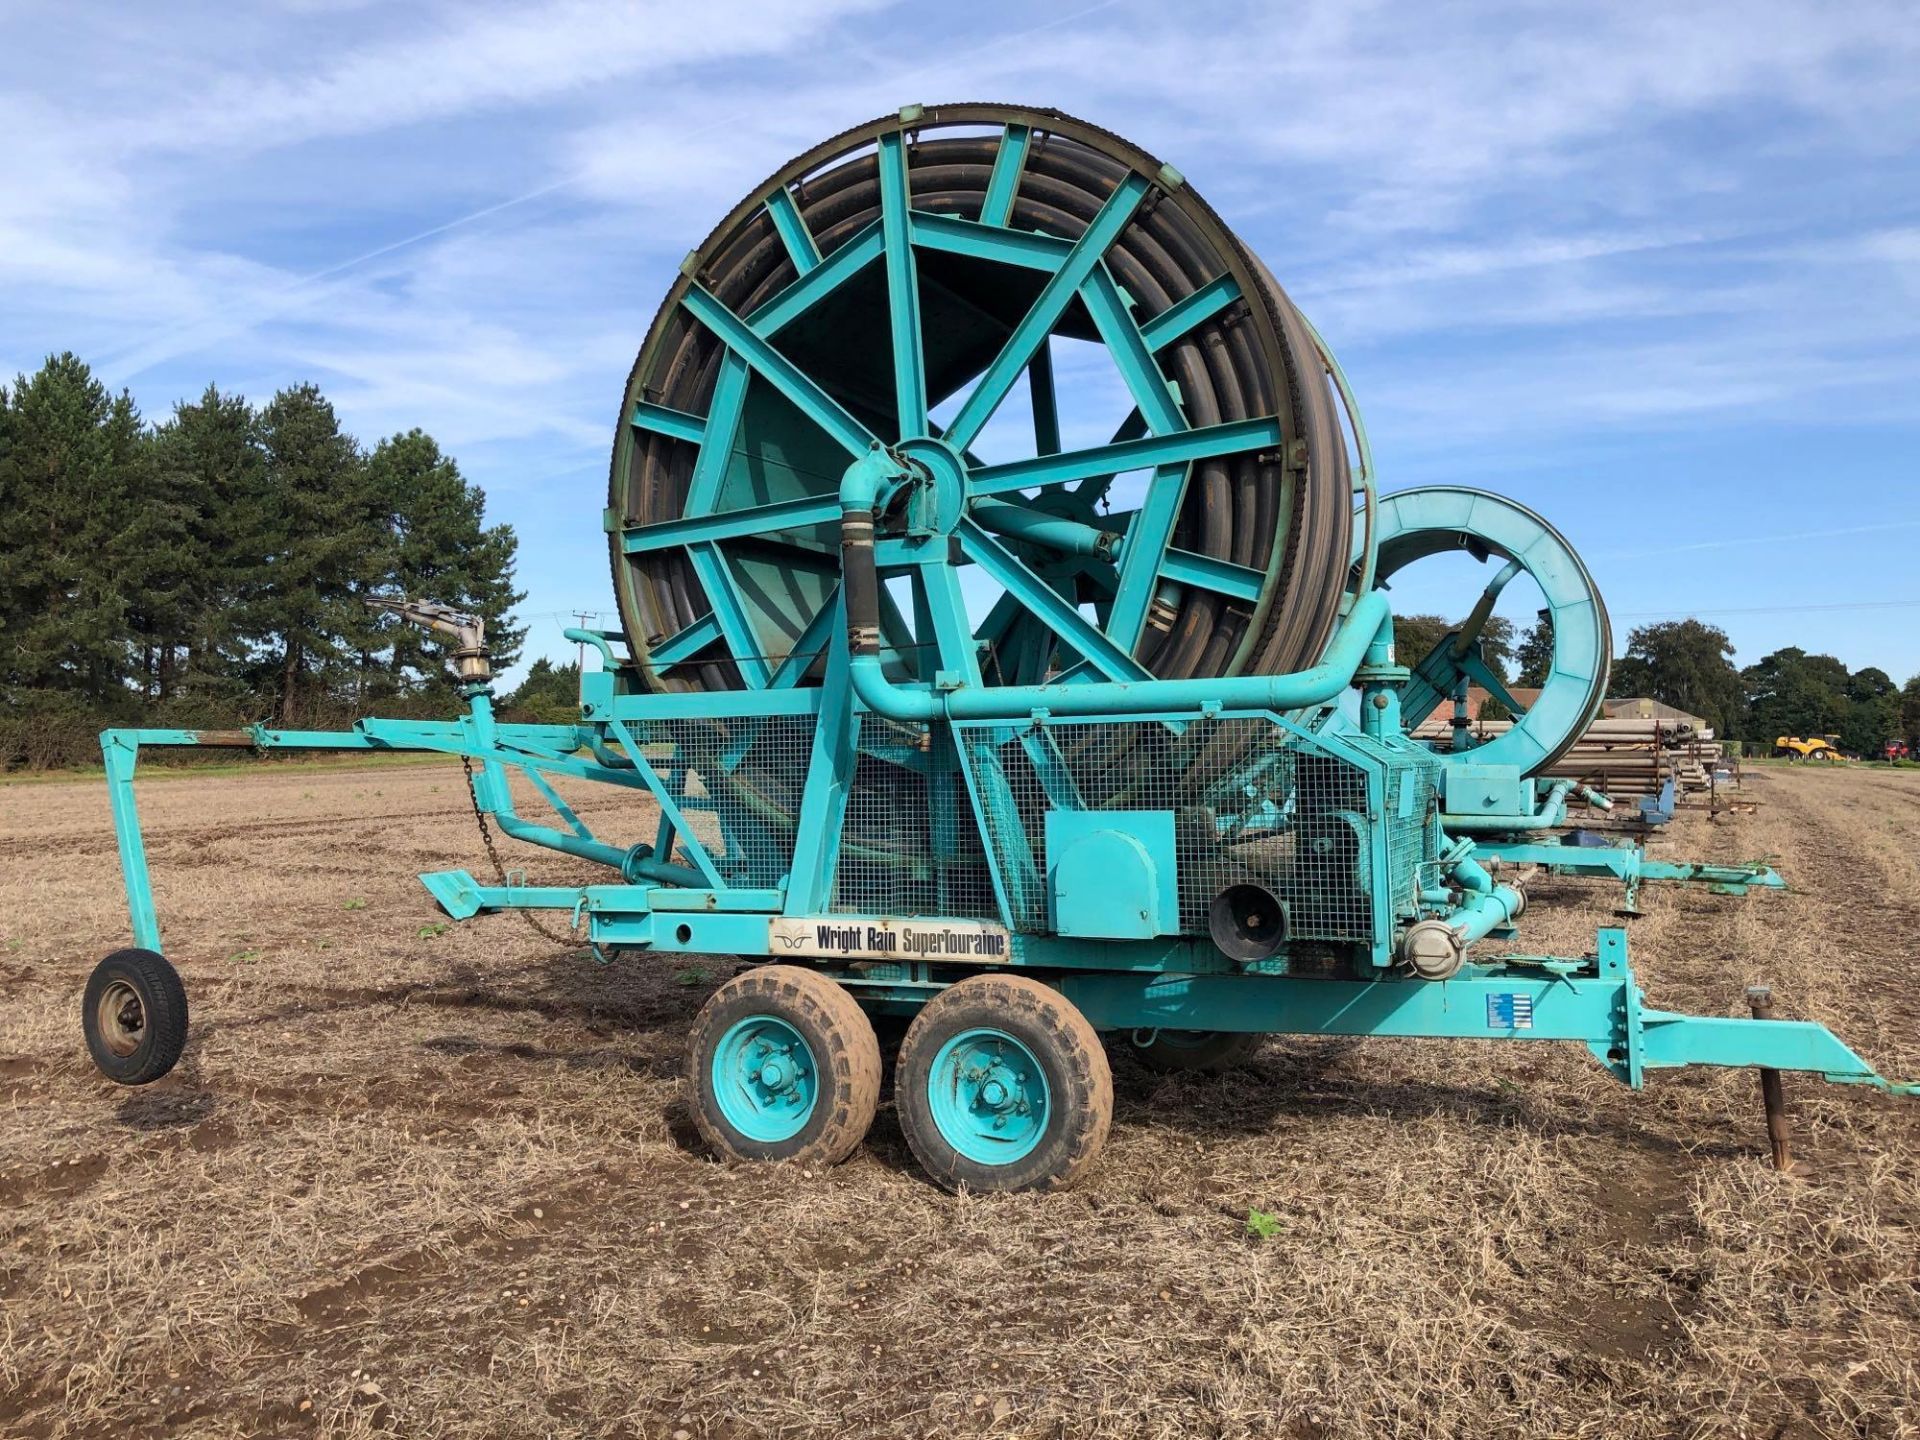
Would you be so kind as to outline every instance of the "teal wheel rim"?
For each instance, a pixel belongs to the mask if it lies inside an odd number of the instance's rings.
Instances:
[[[948,1040],[934,1056],[928,1079],[929,1106],[935,1126],[946,1143],[962,1157],[979,1165],[996,1166],[1013,1164],[1032,1153],[1046,1133],[1052,1102],[1045,1072],[1033,1052],[1016,1037],[994,1028],[969,1029]]]
[[[710,1065],[710,1087],[722,1120],[749,1141],[771,1144],[789,1140],[804,1131],[820,1098],[819,1068],[813,1052],[796,1028],[775,1016],[755,1015],[736,1022],[719,1038]]]

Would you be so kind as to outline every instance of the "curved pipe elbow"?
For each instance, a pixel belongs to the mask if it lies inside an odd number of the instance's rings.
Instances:
[[[886,679],[878,654],[854,653],[850,662],[850,681],[855,694],[866,708],[889,719],[902,722],[929,723],[941,717],[944,712],[940,697],[933,691],[899,686]]]
[[[882,488],[903,475],[904,469],[896,459],[882,448],[876,447],[853,461],[842,474],[838,498],[843,511],[871,511],[876,507]]]
[[[934,720],[1013,720],[1040,710],[1059,716],[1115,716],[1216,706],[1224,709],[1285,711],[1325,704],[1350,685],[1371,648],[1391,641],[1391,611],[1385,591],[1370,590],[1355,602],[1320,663],[1305,670],[1284,675],[1247,675],[1204,679],[1127,681],[1085,685],[1063,684],[993,687],[972,686],[944,692],[898,686],[886,678],[879,659],[879,587],[874,542],[875,510],[887,485],[903,473],[898,461],[878,446],[844,470],[840,486],[842,571],[852,686],[862,705],[895,721],[925,723]]]
[[[885,678],[878,655],[855,647],[850,673],[855,693],[866,707],[893,720],[924,723],[940,718],[959,720],[1005,720],[1022,718],[1039,709],[1061,717],[1114,716],[1162,710],[1196,709],[1209,704],[1231,709],[1286,711],[1326,703],[1350,686],[1369,645],[1381,629],[1392,624],[1385,593],[1372,592],[1357,603],[1322,662],[1308,670],[1281,675],[1192,680],[1157,680],[1086,685],[1058,684],[986,688],[971,687],[943,693],[897,685]],[[850,612],[849,625],[857,628],[861,621]]]
[[[1442,814],[1441,827],[1451,834],[1509,834],[1517,832],[1555,828],[1565,822],[1568,799],[1576,783],[1570,780],[1558,780],[1552,785],[1543,800],[1532,812],[1521,815],[1496,815]]]
[[[1455,861],[1449,872],[1449,878],[1461,889],[1477,895],[1485,895],[1493,892],[1495,884],[1489,872],[1476,861],[1468,856]]]

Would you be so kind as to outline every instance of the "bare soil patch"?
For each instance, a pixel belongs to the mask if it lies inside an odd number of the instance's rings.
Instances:
[[[1087,1184],[1065,1196],[949,1198],[917,1174],[888,1107],[855,1159],[828,1172],[722,1166],[701,1154],[677,1091],[681,1040],[730,960],[632,960],[604,969],[500,916],[446,929],[412,871],[484,863],[457,765],[170,779],[142,791],[163,928],[195,1007],[187,1061],[147,1091],[116,1090],[86,1062],[77,1018],[85,974],[127,931],[103,787],[96,782],[0,788],[0,1436],[138,1435],[1273,1436],[1920,1436],[1920,1104],[1790,1080],[1807,1181],[1772,1175],[1750,1072],[1659,1075],[1641,1096],[1622,1090],[1574,1046],[1276,1039],[1245,1072],[1215,1079],[1153,1076],[1119,1053],[1114,1138]],[[1652,1004],[1738,1014],[1747,983],[1771,982],[1783,1013],[1821,1018],[1886,1072],[1919,1075],[1920,774],[1793,768],[1753,776],[1751,816],[1684,814],[1659,854],[1776,860],[1795,891],[1740,900],[1649,888],[1632,948]],[[1583,952],[1618,894],[1595,881],[1536,885],[1524,947]],[[629,797],[573,788],[568,796],[617,835],[646,836],[652,817]],[[1247,1236],[1249,1206],[1280,1218],[1274,1239]]]

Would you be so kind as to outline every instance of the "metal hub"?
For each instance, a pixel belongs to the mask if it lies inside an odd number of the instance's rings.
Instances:
[[[96,1016],[98,1029],[105,1044],[117,1057],[131,1055],[138,1049],[145,1032],[144,1006],[137,991],[124,981],[115,981],[105,987],[97,1003]]]
[[[939,1049],[931,1065],[928,1079],[930,1107],[935,1123],[945,1141],[968,1160],[987,1165],[1010,1164],[1030,1154],[1044,1136],[1050,1111],[1050,1094],[1042,1068],[1031,1050],[1015,1036],[995,1029],[982,1028],[959,1033]]]
[[[811,1118],[820,1090],[817,1064],[809,1046],[795,1028],[780,1017],[763,1015],[740,1020],[725,1032],[716,1045],[709,1070],[714,1101],[726,1123],[750,1140],[771,1144],[797,1136]]]
[[[967,463],[959,452],[942,440],[928,435],[904,440],[893,451],[914,473],[907,528],[920,533],[951,534],[967,510]]]

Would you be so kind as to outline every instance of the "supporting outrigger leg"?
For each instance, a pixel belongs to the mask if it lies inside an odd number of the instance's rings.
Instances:
[[[1784,1082],[1778,1069],[1762,1066],[1759,1071],[1760,1087],[1771,1149],[1773,1169],[1782,1173],[1794,1173],[1798,1169],[1791,1153],[1789,1124],[1784,1095]],[[1770,987],[1754,986],[1746,992],[1754,1020],[1764,1021],[1774,1019]]]
[[[1466,967],[1442,982],[1367,981],[1254,975],[1064,974],[1057,983],[1098,1028],[1342,1035],[1580,1041],[1619,1080],[1639,1090],[1649,1071],[1703,1065],[1805,1072],[1830,1081],[1920,1097],[1920,1083],[1889,1082],[1819,1022],[1689,1015],[1650,1009],[1630,969],[1625,928],[1600,929],[1596,954],[1581,960],[1523,955]]]
[[[1655,882],[1702,886],[1716,894],[1743,896],[1755,889],[1786,889],[1785,880],[1765,861],[1728,864],[1665,861],[1647,857],[1640,845],[1553,843],[1496,839],[1477,841],[1477,851],[1504,864],[1537,866],[1554,875],[1587,878],[1611,877],[1622,881],[1625,897],[1615,913],[1631,919],[1643,914],[1636,903],[1642,883]]]

